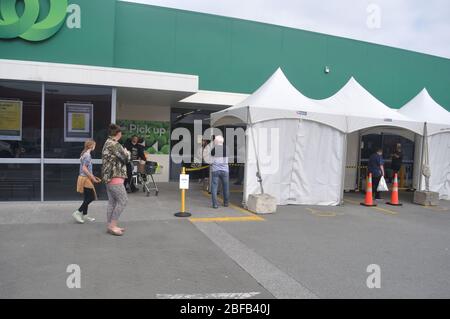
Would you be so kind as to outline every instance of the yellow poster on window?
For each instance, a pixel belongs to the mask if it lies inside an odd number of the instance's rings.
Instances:
[[[21,101],[0,101],[0,130],[11,131],[21,131],[21,119],[22,105]]]
[[[0,100],[0,139],[7,140],[21,140],[22,128],[22,101],[4,100]]]
[[[92,138],[93,134],[93,117],[94,113],[93,111],[94,107],[93,104],[87,103],[64,103],[64,111],[65,115],[64,122],[64,142],[84,142],[87,138]]]
[[[86,114],[84,113],[72,113],[72,129],[75,130],[85,131],[86,127]]]

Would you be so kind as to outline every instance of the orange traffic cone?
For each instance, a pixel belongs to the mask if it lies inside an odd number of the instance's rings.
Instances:
[[[398,184],[398,180],[397,173],[395,173],[394,178],[392,193],[391,198],[391,202],[390,202],[385,203],[391,205],[396,206],[402,206],[402,205],[399,201]]]
[[[364,203],[360,203],[361,205],[369,207],[377,206],[377,204],[373,202],[372,187],[372,175],[370,172],[367,180],[366,192],[365,201]]]

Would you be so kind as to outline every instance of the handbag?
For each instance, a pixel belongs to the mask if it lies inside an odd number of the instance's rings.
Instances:
[[[385,192],[389,191],[387,184],[385,180],[384,176],[381,176],[377,189],[378,192]]]

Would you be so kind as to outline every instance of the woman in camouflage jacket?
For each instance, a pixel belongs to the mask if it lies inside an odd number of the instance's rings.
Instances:
[[[127,193],[124,184],[124,182],[127,176],[126,165],[130,160],[130,153],[118,142],[121,138],[122,134],[119,126],[112,123],[109,127],[109,137],[105,143],[102,152],[102,174],[103,180],[106,184],[106,188],[108,197],[107,215],[108,227],[108,232],[113,235],[119,236],[123,235],[124,229],[117,226],[118,219],[125,208],[128,200]]]

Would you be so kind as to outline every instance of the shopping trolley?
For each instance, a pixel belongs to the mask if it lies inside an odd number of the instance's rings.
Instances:
[[[153,176],[156,172],[158,166],[158,162],[146,161],[144,165],[144,163],[138,160],[132,160],[133,170],[133,176],[132,174],[133,181],[136,187],[142,186],[142,191],[146,193],[146,197],[150,195],[150,192],[154,191],[156,196],[158,196],[159,190]]]

